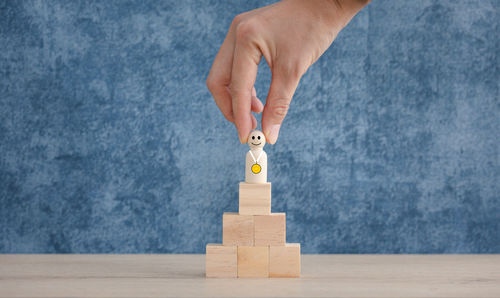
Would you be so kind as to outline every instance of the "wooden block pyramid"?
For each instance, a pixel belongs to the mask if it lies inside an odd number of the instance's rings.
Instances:
[[[239,187],[239,213],[223,213],[223,239],[222,244],[206,244],[206,277],[242,278],[247,277],[300,277],[300,243],[286,243],[286,213],[271,213],[271,183],[252,183],[240,182]]]

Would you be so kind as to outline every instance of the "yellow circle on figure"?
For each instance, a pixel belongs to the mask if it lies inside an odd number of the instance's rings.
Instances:
[[[260,165],[256,163],[257,164],[252,165],[251,170],[254,174],[257,174],[261,172],[261,167]]]

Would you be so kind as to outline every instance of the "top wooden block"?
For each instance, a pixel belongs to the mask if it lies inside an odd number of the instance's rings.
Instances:
[[[239,185],[239,214],[246,215],[267,215],[271,213],[271,183],[249,183],[241,182]]]

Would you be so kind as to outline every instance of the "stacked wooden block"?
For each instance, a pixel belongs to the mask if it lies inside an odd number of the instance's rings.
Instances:
[[[239,213],[223,213],[223,244],[207,244],[206,249],[206,277],[300,277],[300,243],[286,243],[286,213],[271,213],[271,183],[261,183],[257,184],[241,182],[239,186]]]

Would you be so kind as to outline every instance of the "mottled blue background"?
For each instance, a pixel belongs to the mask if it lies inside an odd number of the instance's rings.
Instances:
[[[244,160],[247,146],[239,144],[234,127],[223,119],[205,86],[206,75],[234,15],[266,4],[258,1],[0,1],[0,253],[203,253],[206,242],[221,242],[223,211],[237,211],[237,185],[244,177]],[[500,253],[500,173],[499,156],[500,105],[499,82],[500,24],[499,1],[375,1],[354,18],[326,53],[303,77],[276,146],[266,146],[270,164],[269,179],[273,184],[273,211],[287,211],[288,242],[302,242],[304,253]],[[271,75],[263,62],[256,87],[260,97],[265,98]]]

